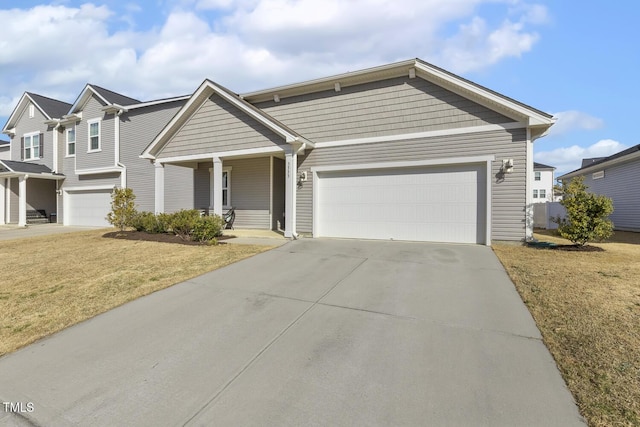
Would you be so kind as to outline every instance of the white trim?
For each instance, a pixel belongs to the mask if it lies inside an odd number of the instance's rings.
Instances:
[[[314,143],[316,148],[322,148],[363,144],[405,140],[427,138],[442,136],[449,136],[485,132],[507,130],[525,128],[526,124],[519,122],[509,122],[511,123],[495,124],[469,127],[428,131],[412,133],[393,135],[371,137],[323,142]]]
[[[7,178],[1,177],[0,180],[0,225],[4,225],[6,222],[6,214],[5,216],[6,208],[6,196]]]
[[[75,170],[75,174],[80,176],[85,175],[92,175],[108,173],[120,173],[124,171],[124,169],[120,167],[104,167],[102,168],[97,168],[85,169]]]
[[[25,102],[30,102],[35,105],[47,120],[51,120],[51,118],[31,97],[26,91],[20,99],[16,107],[11,114],[4,127],[2,133],[13,135],[15,135],[16,131],[14,121],[19,121],[18,115],[21,116],[24,114],[24,110],[26,106]],[[13,125],[11,128],[7,127]]]
[[[384,162],[342,165],[321,166],[311,167],[312,172],[342,171],[351,170],[384,169],[429,166],[478,163],[482,163],[496,160],[494,155],[486,155],[482,156],[429,159],[416,161],[402,161]]]
[[[381,162],[377,163],[325,166],[315,167],[311,167],[312,177],[312,235],[314,238],[318,237],[319,223],[318,213],[319,211],[318,203],[319,179],[318,172],[351,171],[378,169],[391,169],[415,167],[433,167],[450,165],[471,164],[480,164],[484,163],[486,168],[486,194],[485,203],[486,207],[485,230],[485,246],[491,246],[491,218],[492,210],[491,206],[492,198],[492,163],[495,159],[495,155],[483,155],[485,156],[464,157],[410,161]]]
[[[165,172],[164,165],[156,162],[154,165],[154,182],[155,186],[154,193],[155,198],[154,202],[154,206],[155,214],[163,213],[165,208]]]
[[[269,168],[270,166],[269,181],[269,217],[270,229],[273,230],[273,209],[274,211],[273,202],[273,177],[274,157],[270,155],[269,159],[270,163]]]
[[[593,180],[602,179],[605,177],[605,170],[603,169],[604,170],[593,172],[592,174],[592,178]]]
[[[565,174],[558,177],[557,179],[561,180],[565,180],[576,176],[583,175],[608,168],[618,164],[624,163],[640,158],[640,150],[639,150],[617,158],[608,160],[607,160],[592,166],[587,166]]]
[[[101,124],[102,118],[95,118],[93,119],[87,120],[87,134],[88,138],[87,143],[88,143],[87,148],[87,153],[91,153],[98,152],[102,151],[101,145],[102,141],[101,134]],[[98,124],[98,135],[97,133],[98,141],[98,149],[91,149],[91,125],[96,123]],[[76,151],[77,153],[77,146]],[[76,137],[77,139],[77,134]]]
[[[270,147],[266,147],[219,152],[191,155],[155,159],[158,163],[167,163],[202,160],[209,160],[214,157],[224,158],[248,156],[259,154],[284,153],[284,148],[279,146],[274,146]]]
[[[81,186],[69,187],[63,188],[63,192],[73,192],[94,191],[109,190],[113,190],[117,186],[114,184],[110,185],[105,185]]]
[[[532,188],[534,183],[533,180],[534,178],[532,172],[534,171],[533,164],[533,142],[531,139],[531,131],[528,127],[526,130],[526,151],[525,174],[525,239],[529,240],[533,238],[533,195]]]

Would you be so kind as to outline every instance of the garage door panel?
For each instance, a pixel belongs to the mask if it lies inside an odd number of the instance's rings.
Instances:
[[[316,235],[330,237],[385,239],[471,243],[483,243],[484,229],[485,195],[484,164],[473,165],[438,167],[404,168],[384,170],[325,172],[318,173],[317,195],[318,199],[318,215]]]
[[[68,225],[81,226],[111,226],[106,219],[106,216],[111,209],[111,189],[106,190],[84,191],[80,191],[68,192],[67,199],[67,205],[65,209],[67,213]]]

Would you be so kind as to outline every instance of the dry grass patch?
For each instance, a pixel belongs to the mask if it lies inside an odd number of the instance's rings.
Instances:
[[[0,258],[2,262],[2,273],[0,277],[0,355],[13,351],[40,338],[142,296],[267,250],[271,247],[247,245],[192,246],[142,241],[133,241],[104,238],[105,230],[91,231],[0,242]]]
[[[617,232],[609,242],[594,245],[603,248],[604,252],[568,252],[502,244],[493,245],[495,252],[507,270],[540,329],[546,344],[553,355],[569,388],[575,397],[581,411],[591,426],[640,426],[640,233]],[[534,236],[542,241],[567,244],[566,240],[553,236],[550,231]]]

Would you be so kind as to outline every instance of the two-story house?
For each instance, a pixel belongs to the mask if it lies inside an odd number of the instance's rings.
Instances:
[[[534,173],[532,185],[532,199],[533,203],[544,203],[556,200],[554,192],[554,175],[555,167],[550,166],[536,162],[534,162]]]
[[[73,104],[26,92],[12,113],[2,131],[11,138],[10,160],[0,161],[0,193],[2,200],[0,211],[0,223],[16,223],[22,226],[27,225],[27,211],[38,210],[55,215],[55,221],[67,225],[99,226],[108,224],[105,218],[110,209],[111,193],[114,187],[132,187],[137,195],[136,202],[140,210],[153,210],[155,194],[153,190],[154,170],[150,162],[139,157],[142,150],[187,100],[186,96],[143,102],[88,83]],[[188,206],[192,197],[187,200],[183,196],[193,190],[193,171],[188,168],[175,166],[166,170],[176,185],[167,189],[180,188],[168,198],[175,201],[175,208]]]
[[[10,160],[10,141],[0,140],[0,160]]]

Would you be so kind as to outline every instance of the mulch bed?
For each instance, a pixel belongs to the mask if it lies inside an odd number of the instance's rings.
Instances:
[[[543,249],[563,251],[591,252],[604,252],[604,248],[588,245],[583,246],[572,244],[558,244],[546,242],[528,242],[527,246],[537,249]]]
[[[135,231],[116,231],[103,234],[103,237],[109,238],[138,241],[148,241],[166,243],[170,243],[188,245],[207,245],[207,242],[198,242],[185,240],[174,234],[162,233],[157,233],[157,234]],[[235,238],[233,235],[224,235],[217,238],[217,239],[220,244],[224,244],[223,240]]]

